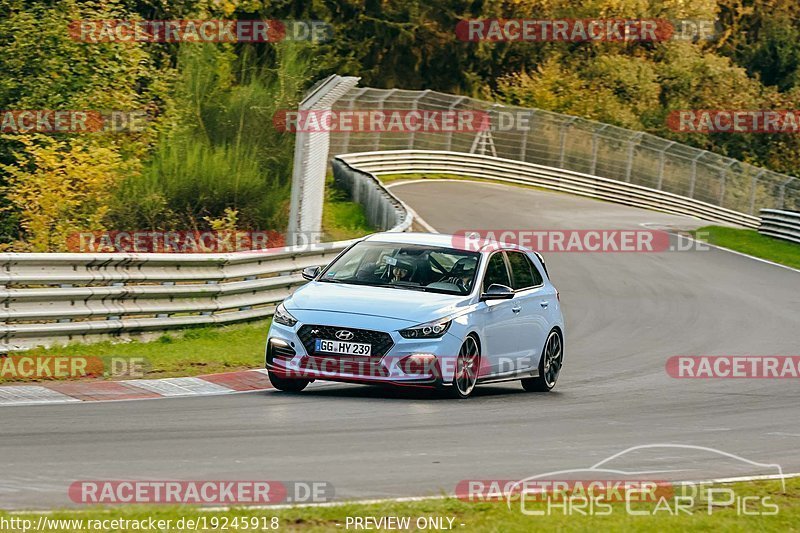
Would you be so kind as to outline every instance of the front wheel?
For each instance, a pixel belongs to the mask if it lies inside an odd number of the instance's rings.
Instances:
[[[460,348],[456,361],[455,373],[451,389],[451,396],[461,399],[468,398],[472,393],[477,382],[480,359],[480,351],[477,342],[474,337],[468,336]]]
[[[309,380],[299,379],[294,379],[281,377],[271,371],[268,371],[268,376],[274,388],[281,391],[290,392],[301,392],[310,382]]]
[[[539,374],[537,377],[522,379],[521,384],[525,390],[531,392],[547,392],[553,389],[560,373],[563,363],[563,343],[560,335],[558,331],[552,330],[548,336],[539,365]]]

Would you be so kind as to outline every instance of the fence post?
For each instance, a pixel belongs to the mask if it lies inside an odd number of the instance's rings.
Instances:
[[[697,172],[697,163],[698,159],[702,157],[706,152],[702,150],[699,154],[692,159],[692,168],[688,198],[694,198],[694,193],[696,184]]]
[[[467,98],[463,97],[457,97],[453,103],[448,107],[448,111],[452,112],[459,105]],[[446,150],[448,151],[452,151],[452,139],[453,133],[452,129],[446,133],[447,137]]]
[[[750,209],[748,214],[753,215],[755,210],[755,202],[756,190],[759,177],[766,171],[762,169],[753,177],[751,188]]]
[[[628,142],[628,158],[626,164],[625,182],[631,182],[633,164],[635,148],[642,138],[643,134],[641,132],[634,135]]]
[[[780,205],[776,209],[785,209],[785,192],[786,188],[792,181],[796,179],[795,177],[791,177],[780,186]]]
[[[418,103],[420,99],[425,97],[431,90],[426,90],[419,94],[415,97],[412,104],[412,111],[418,111]],[[409,141],[407,147],[410,150],[414,148],[415,134],[417,130],[413,129],[412,130],[409,136]]]
[[[521,142],[520,149],[519,159],[524,162],[528,161],[527,160],[527,147],[528,137],[530,130],[530,126],[522,131],[522,138]]]
[[[657,189],[662,191],[663,184],[665,165],[666,151],[676,142],[670,142],[660,151],[659,170]]]
[[[300,244],[299,240],[303,233],[310,235],[313,242],[317,242],[320,234],[325,181],[330,145],[330,132],[297,132],[295,140],[289,222],[286,241],[290,244]],[[359,78],[332,75],[316,85],[312,89],[300,103],[298,107],[300,111],[321,111],[330,110],[333,104],[343,96],[358,83]]]
[[[386,100],[393,94],[397,91],[397,89],[393,89],[388,91],[385,95],[378,100],[379,106],[378,110],[382,112],[384,111],[384,105]],[[381,132],[374,132],[372,133],[374,141],[373,146],[373,151],[378,151],[380,148]]]
[[[561,168],[565,168],[566,135],[566,131],[567,127],[571,126],[574,121],[577,117],[571,117],[568,121],[561,124],[560,131],[560,143],[559,166]]]
[[[598,154],[599,146],[600,134],[609,126],[605,124],[598,129],[593,132],[592,139],[592,161],[590,173],[592,175],[596,175],[596,170]]]
[[[348,102],[347,109],[348,111],[352,112],[354,107],[355,101],[362,95],[366,92],[367,88],[360,88],[352,95]],[[349,130],[341,133],[345,136],[343,143],[343,153],[349,153],[350,147],[351,132]]]

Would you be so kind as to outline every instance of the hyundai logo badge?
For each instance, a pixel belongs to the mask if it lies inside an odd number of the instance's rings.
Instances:
[[[336,338],[340,340],[347,341],[353,339],[354,335],[352,331],[346,330],[340,330],[335,333]]]

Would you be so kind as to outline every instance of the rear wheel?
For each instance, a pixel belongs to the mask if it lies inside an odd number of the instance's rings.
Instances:
[[[268,376],[275,389],[287,392],[301,392],[310,382],[309,380],[286,378],[279,376],[271,371],[268,371]]]
[[[476,340],[473,336],[468,336],[462,345],[456,360],[455,371],[451,393],[453,397],[464,399],[471,395],[476,385],[480,359],[480,351]]]
[[[521,384],[526,391],[537,392],[547,392],[553,389],[560,373],[563,363],[563,343],[560,335],[557,330],[552,330],[547,339],[539,365],[539,376],[521,380]]]

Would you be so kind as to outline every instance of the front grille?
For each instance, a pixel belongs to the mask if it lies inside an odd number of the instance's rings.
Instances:
[[[365,343],[372,345],[372,350],[371,352],[373,357],[382,357],[392,348],[393,344],[392,338],[388,333],[378,331],[334,326],[312,325],[303,325],[298,331],[298,335],[309,355],[315,355],[314,339],[317,338],[327,340],[338,340],[335,335],[336,332],[344,329],[352,332],[355,335],[348,342]]]

